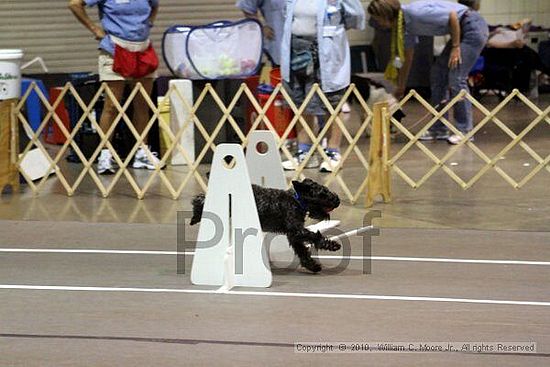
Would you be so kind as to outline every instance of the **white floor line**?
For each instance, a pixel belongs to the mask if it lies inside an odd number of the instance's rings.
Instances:
[[[14,248],[5,248],[7,249],[0,248],[0,253],[54,253],[81,254],[110,254],[133,255],[177,255],[179,252],[171,251],[130,250],[117,250],[95,249],[56,249],[38,248],[34,249]],[[194,252],[186,252],[182,254],[189,255],[194,255]]]
[[[412,257],[400,257],[378,256],[367,257],[359,256],[349,256],[349,260],[367,260],[369,259],[377,261],[394,261],[417,262],[429,262],[452,263],[490,264],[509,265],[527,265],[550,266],[550,262],[523,260],[501,260],[479,259],[467,259],[445,258],[434,258]],[[334,259],[338,260],[342,259],[342,256],[317,256],[321,259]]]
[[[519,265],[542,266],[550,266],[550,261],[514,260],[471,259],[441,258],[407,257],[379,256],[349,256],[348,259],[361,261],[365,260],[382,261],[419,262],[450,263],[484,264],[505,265]],[[8,248],[0,249],[0,253],[40,253],[95,254],[108,254],[131,255],[177,255],[179,252],[169,251],[152,251],[116,250],[94,249],[36,249]],[[344,258],[339,255],[320,255],[322,256],[312,256],[319,259],[336,260],[340,260]],[[194,252],[184,252],[179,255],[194,256]]]
[[[242,291],[234,290],[222,292],[214,290],[174,289],[152,288],[103,287],[58,286],[16,285],[0,285],[0,290],[50,291],[101,292],[142,293],[165,293],[206,294],[210,295],[217,294],[248,296],[307,298],[338,299],[359,300],[405,301],[408,301],[478,304],[504,305],[527,306],[535,306],[550,307],[550,302],[536,301],[522,301],[460,298],[430,297],[405,296],[385,295],[353,294],[323,293],[304,293],[282,292],[252,291]]]

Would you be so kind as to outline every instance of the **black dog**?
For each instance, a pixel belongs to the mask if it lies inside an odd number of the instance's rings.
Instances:
[[[271,232],[286,235],[290,245],[299,259],[302,266],[313,272],[319,272],[322,265],[312,258],[306,243],[312,244],[317,249],[336,251],[340,249],[340,244],[325,237],[319,232],[313,232],[304,227],[306,215],[313,219],[325,220],[330,218],[330,212],[340,205],[340,198],[326,187],[317,183],[310,179],[306,179],[302,182],[293,181],[293,190],[284,190],[265,188],[256,185],[252,185],[254,195],[261,225],[264,232]],[[200,222],[204,205],[205,195],[201,194],[192,199],[193,209],[193,217],[190,225]]]

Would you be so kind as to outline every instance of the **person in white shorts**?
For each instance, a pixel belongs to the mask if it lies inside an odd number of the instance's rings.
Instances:
[[[126,77],[113,70],[115,49],[119,47],[132,52],[144,52],[150,45],[149,35],[159,8],[159,0],[70,0],[69,8],[80,22],[90,31],[99,42],[99,51],[98,68],[100,81],[106,82],[118,101],[122,100],[125,87],[128,82],[133,88],[136,83],[141,83],[147,93],[150,94],[156,74],[154,71],[140,78]],[[133,101],[133,122],[138,133],[143,133],[149,119],[149,107],[142,95],[138,93]],[[132,167],[139,168],[154,169],[160,163],[155,153],[147,154],[145,144],[140,147],[135,156]],[[118,112],[111,99],[107,97],[100,120],[100,128],[107,133]],[[116,173],[110,149],[102,149],[98,162],[98,173],[103,174]],[[101,26],[97,25],[88,15],[85,8],[94,6],[98,7]]]

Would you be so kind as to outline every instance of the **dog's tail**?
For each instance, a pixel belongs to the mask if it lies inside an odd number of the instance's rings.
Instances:
[[[200,194],[196,196],[195,196],[192,201],[193,211],[193,216],[191,220],[190,224],[193,225],[201,221],[202,214],[205,200],[205,196],[204,194]]]

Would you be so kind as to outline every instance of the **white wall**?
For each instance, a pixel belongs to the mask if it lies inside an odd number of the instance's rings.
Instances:
[[[524,18],[528,18],[532,19],[534,25],[539,25],[547,27],[550,27],[550,0],[481,0],[481,14],[485,17],[489,24],[507,24],[514,23]]]

